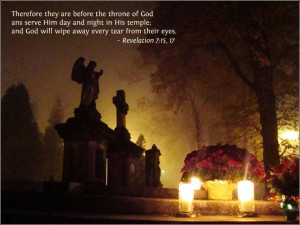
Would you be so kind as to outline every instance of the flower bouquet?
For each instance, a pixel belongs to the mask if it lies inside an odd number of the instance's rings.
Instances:
[[[247,179],[256,182],[265,177],[265,173],[263,169],[262,165],[253,154],[249,153],[246,149],[239,148],[234,145],[219,145],[204,147],[202,149],[198,150],[192,152],[187,155],[184,161],[184,165],[181,171],[183,174],[182,180],[189,179],[192,175],[200,178],[201,182],[207,182],[202,186],[209,188],[212,184],[212,182],[223,184],[225,181],[229,183],[235,183],[239,181]],[[213,189],[223,189],[225,188],[220,186],[218,187],[213,187]],[[231,194],[233,189],[234,185],[231,185]],[[210,193],[208,193],[209,200],[214,198],[210,198]],[[217,197],[217,199],[224,199],[221,197]]]
[[[270,194],[276,194],[277,199],[282,199],[281,208],[282,212],[286,215],[287,220],[295,220],[298,214],[299,202],[299,158],[295,157],[286,157],[281,160],[281,163],[272,167],[271,170],[270,176],[267,181],[267,184],[270,189]]]
[[[297,198],[298,196],[299,198],[299,158],[295,157],[286,157],[281,160],[281,163],[272,167],[271,170],[270,176],[267,181],[268,186],[271,190],[269,191],[272,193],[276,193],[280,199],[283,195]]]

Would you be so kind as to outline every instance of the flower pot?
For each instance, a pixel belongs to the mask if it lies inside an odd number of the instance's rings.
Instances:
[[[285,217],[287,221],[295,221],[297,219],[298,211],[298,206],[297,202],[294,199],[287,197],[281,202],[281,210]]]
[[[231,182],[232,181],[225,181],[215,180],[213,181],[207,181],[203,186],[207,189],[208,193],[208,199],[211,200],[232,200],[232,193],[235,188],[236,188],[236,184]]]

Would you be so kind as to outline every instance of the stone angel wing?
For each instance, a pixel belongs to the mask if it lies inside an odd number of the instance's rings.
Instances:
[[[80,84],[83,83],[83,80],[86,68],[84,65],[84,63],[85,59],[83,57],[79,57],[75,62],[72,69],[71,79],[74,81],[75,81]]]

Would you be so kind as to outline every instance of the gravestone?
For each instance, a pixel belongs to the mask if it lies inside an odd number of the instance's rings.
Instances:
[[[124,90],[118,90],[117,95],[113,98],[113,102],[116,107],[117,121],[117,125],[114,131],[114,138],[111,143],[108,150],[108,183],[110,187],[127,187],[134,188],[138,186],[138,180],[144,179],[144,174],[138,175],[137,171],[141,170],[139,161],[142,160],[143,149],[129,140],[131,139],[130,134],[126,127],[126,115],[129,109],[128,105],[125,100],[125,94]]]
[[[149,186],[154,187],[161,187],[159,161],[160,152],[154,144],[152,149],[146,152],[146,170],[147,176],[145,173],[145,164],[144,149],[138,146],[130,140],[130,134],[126,127],[126,116],[130,107],[126,102],[124,90],[118,90],[116,96],[113,97],[113,103],[116,107],[116,118],[117,124],[114,130],[108,127],[105,123],[101,121],[101,114],[97,111],[96,102],[99,92],[99,78],[103,73],[103,69],[99,72],[95,72],[96,63],[92,60],[86,68],[84,65],[84,58],[80,57],[76,61],[73,66],[71,79],[82,85],[81,101],[79,107],[74,110],[75,116],[70,118],[64,123],[56,125],[57,132],[64,141],[63,181],[66,183],[71,183],[69,187],[81,185],[77,183],[92,184],[104,184],[115,190],[122,190],[127,189],[135,191],[143,189],[147,180]]]
[[[157,145],[153,145],[151,149],[146,151],[146,175],[145,173],[146,179],[146,186],[149,187],[153,187],[158,188],[162,187],[161,181],[160,180],[161,172],[159,164],[160,164],[159,158],[161,154],[159,149],[155,146]]]

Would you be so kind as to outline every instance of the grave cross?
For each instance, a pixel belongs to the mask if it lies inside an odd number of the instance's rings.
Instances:
[[[126,128],[126,115],[129,109],[129,107],[127,103],[125,101],[125,91],[123,90],[118,90],[117,92],[117,96],[114,96],[113,99],[113,104],[116,106],[117,110],[117,127],[122,127]]]

